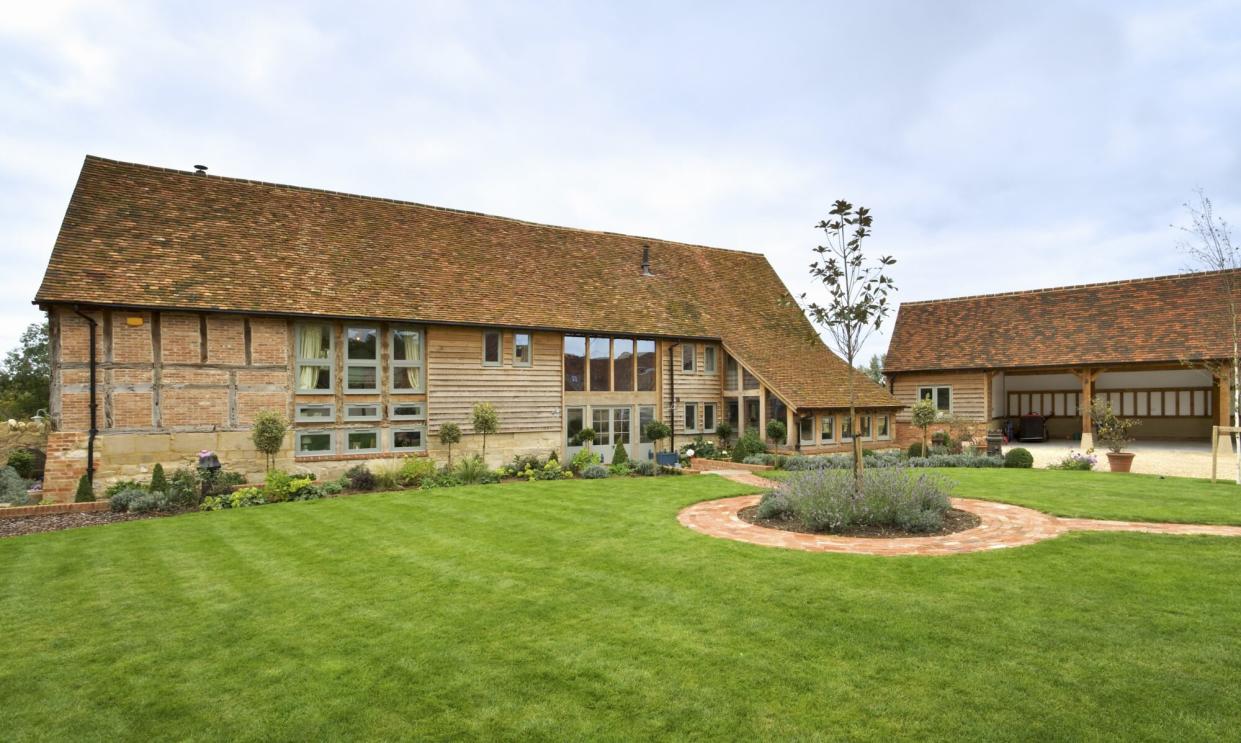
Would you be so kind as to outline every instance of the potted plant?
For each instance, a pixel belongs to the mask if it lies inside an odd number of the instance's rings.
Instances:
[[[1133,441],[1128,435],[1135,426],[1140,424],[1140,420],[1117,417],[1109,403],[1101,399],[1094,399],[1091,404],[1091,415],[1097,430],[1097,437],[1108,449],[1107,455],[1111,472],[1130,472],[1134,453],[1124,451],[1125,446]]]
[[[671,430],[669,426],[661,421],[655,420],[648,423],[644,430],[645,437],[649,439],[657,446],[658,442],[671,436]],[[666,452],[656,452],[656,463],[663,466],[674,466],[679,464],[679,457],[676,451],[670,451]]]

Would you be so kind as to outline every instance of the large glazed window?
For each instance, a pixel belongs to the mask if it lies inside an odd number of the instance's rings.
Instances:
[[[636,342],[637,350],[637,391],[654,391],[656,387],[656,344],[654,340],[641,339]]]
[[[737,361],[730,355],[726,355],[725,360],[725,372],[724,389],[729,390],[734,390],[738,389],[739,375]]]
[[[610,391],[610,338],[590,338],[589,347],[590,391]]]
[[[586,339],[578,336],[565,336],[563,357],[564,371],[564,391],[584,391],[586,383]]]
[[[330,325],[326,323],[307,323],[296,326],[297,381],[297,391],[301,393],[332,393],[333,353],[333,339]]]
[[[566,439],[570,446],[576,446],[580,443],[576,440],[578,435],[584,429],[584,408],[578,407],[571,407],[566,409]]]
[[[423,393],[424,344],[425,340],[422,330],[414,328],[397,328],[392,331],[391,340],[392,389],[396,392],[413,393]]]
[[[619,339],[613,339],[613,390],[618,391],[634,391],[634,341],[630,339]]]
[[[650,406],[639,406],[639,443],[653,443],[651,439],[647,436],[647,427],[654,419],[654,407]]]
[[[760,381],[748,370],[743,367],[743,386],[745,390],[756,390],[760,388]]]
[[[379,391],[379,334],[377,328],[351,327],[346,329],[346,364],[345,391],[349,393],[374,393]]]

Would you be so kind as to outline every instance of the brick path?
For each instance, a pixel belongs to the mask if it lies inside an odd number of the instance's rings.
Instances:
[[[1116,531],[1241,537],[1241,526],[1223,526],[1110,521],[1057,517],[1027,508],[995,502],[958,498],[951,499],[954,507],[977,515],[982,522],[979,526],[962,532],[940,536],[886,539],[880,538],[857,538],[796,533],[757,526],[741,520],[736,514],[742,509],[759,502],[761,495],[749,495],[702,502],[688,507],[679,513],[678,520],[688,528],[712,536],[755,544],[814,552],[834,552],[886,556],[909,555],[948,555],[1022,546],[1053,538],[1069,531]],[[744,471],[714,473],[739,483],[767,489],[772,488],[772,482]]]

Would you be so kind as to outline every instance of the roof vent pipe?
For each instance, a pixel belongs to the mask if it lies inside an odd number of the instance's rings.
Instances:
[[[650,265],[650,250],[649,245],[643,245],[642,272],[642,276],[653,276]]]
[[[193,166],[195,169],[195,175],[206,176],[208,168],[206,165],[198,164]]]

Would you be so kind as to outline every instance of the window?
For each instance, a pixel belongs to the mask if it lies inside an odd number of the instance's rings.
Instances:
[[[656,387],[656,344],[654,340],[640,339],[637,343],[637,391],[654,391]]]
[[[330,422],[334,421],[334,406],[331,404],[298,404],[295,409],[295,421],[300,422]]]
[[[613,390],[618,391],[634,391],[634,341],[630,339],[618,339],[612,340],[613,376]]]
[[[379,392],[379,349],[378,330],[374,328],[355,328],[351,327],[346,329],[346,363],[345,392],[350,393]]]
[[[843,441],[851,441],[853,437],[853,429],[852,422],[847,414],[840,417],[842,422],[841,439]]]
[[[739,375],[738,366],[736,360],[730,355],[725,355],[725,372],[724,389],[729,390],[734,390],[738,389]]]
[[[767,421],[777,420],[783,423],[787,422],[787,407],[784,402],[773,393],[769,391],[766,400],[766,409]]]
[[[565,336],[564,341],[563,359],[564,373],[564,391],[584,391],[586,383],[586,339],[582,337],[570,336]]]
[[[627,447],[631,439],[630,433],[631,429],[631,409],[627,407],[621,408],[613,408],[614,428],[613,433],[614,435],[612,444],[614,445],[618,443]]]
[[[572,407],[566,409],[566,439],[569,446],[579,446],[576,438],[584,427],[584,409],[580,407]]]
[[[684,430],[688,432],[697,431],[698,422],[697,413],[698,407],[696,403],[689,403],[684,405]]]
[[[416,428],[409,428],[393,429],[391,451],[419,451],[425,449],[425,433],[423,428],[418,427]]]
[[[423,381],[424,336],[420,329],[404,328],[395,328],[391,335],[391,360],[392,390],[396,392],[415,393],[424,392]]]
[[[712,345],[704,346],[704,357],[703,368],[705,373],[716,373],[717,369],[717,351],[716,347]]]
[[[595,433],[595,443],[607,446],[611,443],[611,408],[592,408],[592,428]]]
[[[329,431],[298,431],[296,450],[298,454],[312,455],[329,454],[333,453],[333,433]]]
[[[760,388],[759,380],[747,369],[743,368],[743,388],[746,390],[755,390]]]
[[[502,333],[499,331],[490,330],[483,332],[483,357],[482,362],[483,366],[501,366]]]
[[[859,424],[859,437],[863,439],[870,439],[872,432],[872,418],[868,415],[861,415],[858,420]]]
[[[737,398],[726,400],[727,414],[727,419],[735,434],[740,433],[740,402]]]
[[[799,424],[799,439],[802,444],[814,444],[815,438],[815,420],[813,415],[801,417]]]
[[[344,407],[344,419],[347,421],[355,421],[378,420],[381,418],[381,406],[377,403],[369,403],[365,404],[346,404]]]
[[[828,443],[833,441],[835,437],[835,415],[820,415],[820,443]]]
[[[709,403],[703,405],[703,430],[709,433],[713,433],[716,428],[716,405]]]
[[[377,430],[373,429],[366,430],[358,430],[346,432],[346,447],[347,453],[356,453],[375,452],[379,451],[379,434]]]
[[[332,393],[333,359],[333,337],[330,325],[325,323],[299,324],[296,329],[297,375],[297,393]]]
[[[639,406],[639,442],[644,444],[653,442],[646,434],[647,426],[654,421],[654,415],[655,409],[651,406]]]
[[[528,332],[514,332],[514,346],[513,365],[517,367],[527,367],[532,366],[532,334]]]
[[[951,386],[939,386],[935,387],[918,387],[918,399],[929,399],[935,404],[936,410],[942,413],[947,413],[951,411]]]
[[[890,437],[889,430],[889,415],[881,415],[876,417],[877,438],[882,439],[887,439]]]
[[[418,420],[425,419],[425,410],[422,403],[395,403],[390,406],[390,418],[394,420]]]
[[[589,385],[591,391],[610,391],[610,338],[589,338],[589,367],[590,381]]]
[[[682,372],[691,373],[695,372],[696,354],[696,348],[695,344],[683,344],[681,353],[682,357]]]

